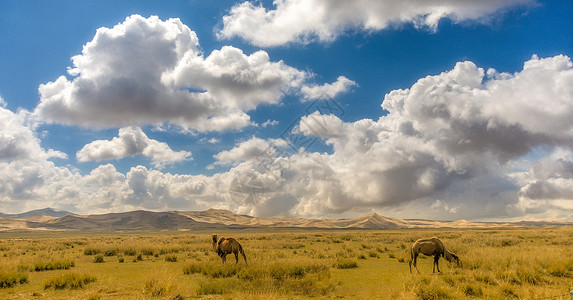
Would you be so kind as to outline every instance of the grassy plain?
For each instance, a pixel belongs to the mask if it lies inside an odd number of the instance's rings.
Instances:
[[[501,299],[505,298],[526,299],[569,299],[569,291],[573,289],[573,227],[484,230],[439,229],[393,230],[296,231],[286,230],[211,232],[84,232],[0,233],[0,299],[180,299],[201,298],[246,299],[308,298],[413,299]],[[422,274],[410,274],[408,266],[409,247],[415,239],[438,235],[449,250],[459,255],[463,264],[460,268],[441,260],[442,274],[432,274],[432,259],[422,257],[417,263]],[[237,266],[230,255],[225,266],[211,248],[210,233],[237,237],[246,251],[248,266],[241,260]]]

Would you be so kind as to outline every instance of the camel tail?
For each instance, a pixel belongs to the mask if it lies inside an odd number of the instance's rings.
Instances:
[[[243,249],[241,245],[239,243],[239,249],[240,253],[243,257],[245,261],[246,264],[247,262],[246,256]]]

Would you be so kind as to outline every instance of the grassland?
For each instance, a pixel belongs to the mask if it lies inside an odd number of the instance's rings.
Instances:
[[[497,299],[504,298],[527,299],[569,299],[569,291],[573,289],[573,227],[549,228],[482,230],[414,230],[378,231],[356,230],[334,231],[294,231],[280,230],[264,232],[246,231],[216,232],[221,235],[231,235],[239,239],[245,249],[249,263],[234,264],[234,257],[228,257],[228,263],[223,265],[219,257],[211,249],[209,232],[64,233],[60,232],[28,233],[0,233],[0,299],[185,299],[201,297],[231,299],[324,298],[419,299]],[[449,250],[459,255],[463,263],[460,268],[441,261],[442,274],[432,274],[432,259],[419,259],[418,264],[421,274],[410,274],[408,266],[409,247],[415,239],[436,235],[442,239]]]

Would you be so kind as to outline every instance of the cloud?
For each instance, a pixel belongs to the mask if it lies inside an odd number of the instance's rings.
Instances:
[[[68,156],[63,153],[52,149],[45,150],[40,146],[40,142],[36,137],[33,129],[27,125],[29,116],[29,111],[21,110],[16,114],[7,109],[0,107],[0,161],[15,161],[29,159],[37,160],[40,159],[45,159],[53,157],[65,159]]]
[[[274,156],[275,152],[274,150],[268,142],[264,140],[259,138],[254,137],[250,139],[241,143],[237,146],[232,149],[227,151],[222,151],[213,157],[217,160],[215,164],[220,165],[228,165],[235,164],[239,162],[258,158],[267,155]]]
[[[339,76],[335,82],[331,84],[318,85],[308,86],[303,86],[301,89],[305,100],[326,100],[335,98],[339,94],[346,92],[351,88],[358,85],[357,83],[343,76]]]
[[[44,122],[101,128],[168,124],[176,125],[186,130],[217,131],[242,128],[251,124],[250,117],[245,113],[263,103],[277,104],[284,95],[298,90],[307,77],[306,73],[285,65],[282,61],[272,62],[266,52],[260,50],[248,56],[237,48],[225,46],[205,57],[201,51],[197,35],[178,19],[161,20],[155,16],[145,18],[138,15],[132,15],[112,28],[99,28],[93,39],[84,46],[81,54],[72,57],[73,67],[68,69],[69,79],[65,76],[39,86],[40,102],[34,112]]]
[[[213,207],[230,209],[240,213],[270,216],[279,215],[314,217],[348,217],[373,211],[397,217],[442,219],[511,219],[538,218],[570,221],[573,210],[571,194],[573,155],[573,102],[573,65],[568,57],[559,55],[547,58],[532,57],[521,70],[512,74],[483,69],[470,62],[459,62],[451,69],[438,74],[421,78],[410,87],[389,92],[381,105],[388,112],[377,120],[365,119],[346,122],[335,116],[316,112],[301,119],[318,121],[326,130],[317,130],[304,121],[295,127],[304,134],[320,136],[333,151],[321,153],[308,150],[288,153],[285,141],[254,137],[216,155],[217,164],[230,166],[230,170],[209,176],[170,174],[138,165],[124,174],[118,172],[113,165],[101,165],[86,176],[71,169],[56,166],[44,156],[23,156],[15,160],[0,162],[0,208],[38,208],[48,205],[80,212],[119,211],[134,209],[172,209],[199,210]]]
[[[312,114],[305,116],[301,118],[299,128],[300,132],[308,136],[313,135],[322,138],[332,138],[337,137],[341,134],[342,122],[339,118],[334,115],[323,115],[317,111]]]
[[[225,46],[220,50],[215,50],[207,58],[199,57],[190,53],[182,58],[176,67],[171,71],[163,74],[162,81],[166,85],[180,88],[189,87],[206,90],[216,99],[223,99],[230,106],[248,109],[252,109],[262,103],[277,103],[281,96],[293,88],[299,88],[307,74],[285,65],[282,61],[272,63],[267,53],[263,51],[258,51],[248,56],[239,49],[231,46]]]
[[[268,119],[268,120],[261,124],[260,126],[264,128],[269,127],[269,126],[273,127],[279,124],[279,121],[277,120],[272,120]]]
[[[307,216],[342,215],[363,210],[379,209],[400,215],[402,209],[407,210],[410,217],[451,219],[510,218],[533,213],[522,207],[538,202],[524,202],[523,197],[537,198],[550,205],[540,206],[538,214],[549,213],[558,218],[569,219],[562,214],[552,214],[558,209],[572,211],[571,203],[570,160],[535,165],[526,177],[530,181],[517,178],[513,166],[540,147],[550,152],[573,148],[572,99],[573,69],[569,57],[562,56],[540,59],[535,56],[524,64],[524,69],[513,74],[498,74],[490,69],[487,73],[472,62],[459,62],[453,69],[437,75],[422,78],[408,89],[393,91],[387,94],[382,105],[389,113],[376,121],[365,119],[347,123],[332,115],[323,115],[317,112],[303,118],[295,130],[323,138],[334,148],[332,154],[324,153],[301,152],[288,156],[273,156],[269,159],[245,160],[229,171],[243,187],[243,200],[238,202],[243,211],[252,213],[272,199],[283,197],[290,208],[284,214]],[[249,188],[255,192],[248,194]]]
[[[355,29],[367,31],[377,31],[396,25],[411,23],[417,28],[428,28],[433,31],[437,30],[438,24],[441,19],[448,18],[455,22],[472,21],[485,22],[496,13],[517,6],[534,4],[534,0],[511,0],[497,1],[493,0],[483,1],[478,0],[462,1],[450,0],[437,2],[420,0],[396,1],[373,1],[369,0],[351,1],[306,0],[273,1],[274,9],[268,10],[261,5],[250,1],[237,4],[232,8],[229,14],[223,17],[223,27],[218,33],[218,38],[225,38],[240,37],[255,45],[264,47],[284,45],[290,42],[307,43],[317,40],[323,42],[331,42],[346,31]]]
[[[552,160],[548,158],[545,158],[533,164],[530,172],[531,176],[530,181],[521,189],[522,197],[532,200],[542,200],[546,201],[561,200],[568,200],[573,204],[573,199],[570,199],[573,194],[573,161],[566,158],[560,158],[556,160]]]
[[[98,140],[84,146],[77,154],[77,158],[80,162],[110,160],[139,155],[151,158],[154,165],[157,166],[186,160],[191,158],[191,153],[186,151],[173,151],[167,144],[148,138],[146,134],[138,127],[128,127],[119,129],[119,136],[109,140]]]

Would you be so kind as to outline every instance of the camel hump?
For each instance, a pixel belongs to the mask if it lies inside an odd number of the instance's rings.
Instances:
[[[226,240],[228,239],[224,237],[219,237],[217,242],[217,246],[218,246]]]

